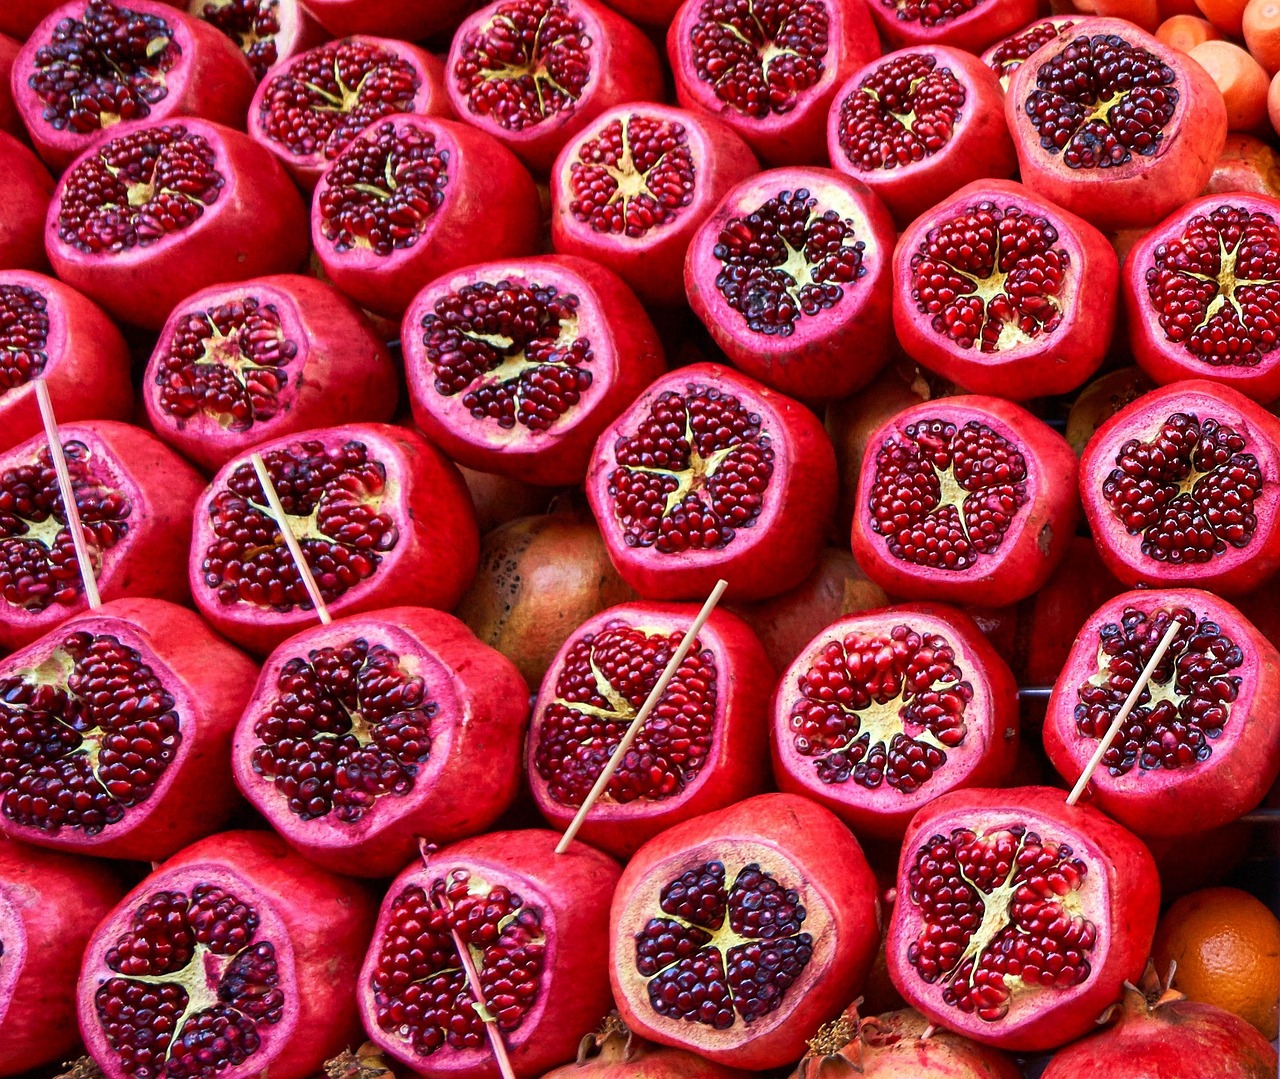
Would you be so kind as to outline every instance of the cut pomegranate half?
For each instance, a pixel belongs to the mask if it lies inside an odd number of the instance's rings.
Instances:
[[[526,256],[538,250],[542,214],[537,190],[529,173],[500,142],[464,124],[423,116],[400,115],[377,121],[346,145],[323,174],[312,200],[311,227],[314,250],[328,278],[357,303],[389,318],[400,318],[417,292],[435,277],[482,260]]]
[[[1092,1029],[1101,1011],[1116,999],[1124,982],[1138,977],[1149,954],[1159,908],[1159,886],[1154,859],[1135,836],[1090,806],[1067,807],[1063,791],[1044,786],[995,790],[964,790],[948,793],[919,812],[907,830],[897,880],[897,897],[887,938],[888,971],[897,990],[932,1022],[989,1045],[1013,1050],[1042,1051],[1058,1047]]]
[[[923,213],[901,236],[894,258],[894,324],[900,344],[919,364],[975,392],[1021,400],[1071,392],[1097,372],[1112,342],[1119,288],[1119,264],[1109,240],[1093,226],[1011,180],[984,180],[966,186],[942,204]]]
[[[333,287],[300,275],[277,275],[203,290],[179,303],[165,323],[143,376],[143,397],[150,424],[160,437],[210,473],[263,441],[345,421],[390,421],[398,398],[398,374],[384,343],[365,317]]]
[[[457,462],[472,468],[551,486],[581,483],[597,437],[665,368],[662,346],[655,328],[634,294],[616,274],[587,260],[569,256],[544,256],[471,266],[430,283],[418,294],[406,313],[401,338],[413,416],[419,427]]]
[[[1070,30],[1036,50],[1016,71],[1006,97],[1006,115],[1018,154],[1022,183],[1103,229],[1149,226],[1202,191],[1225,144],[1228,123],[1222,96],[1206,70],[1182,52],[1165,45],[1127,21],[1116,19],[1083,19]]]
[[[727,368],[702,362],[662,376],[602,434],[597,443],[587,480],[587,495],[614,564],[628,584],[648,599],[704,599],[721,576],[729,582],[729,596],[747,599],[775,595],[799,583],[815,566],[834,505],[836,482],[834,452],[817,418],[801,405]]]
[[[1235,390],[1204,380],[1187,380],[1146,393],[1105,422],[1086,446],[1080,465],[1081,498],[1095,541],[1110,570],[1127,586],[1198,586],[1228,595],[1242,594],[1272,575],[1280,565],[1280,523],[1276,518],[1280,497],[1280,420]]]
[[[818,634],[781,677],[772,703],[772,739],[775,776],[781,789],[808,796],[834,811],[859,834],[899,840],[915,812],[942,794],[961,787],[1003,785],[1011,776],[1018,747],[1019,724],[1016,685],[1008,667],[967,614],[939,605],[898,606],[839,620]]]
[[[618,273],[644,302],[663,307],[682,306],[686,299],[683,278],[685,253],[697,228],[732,187],[760,169],[754,155],[738,135],[719,119],[658,104],[642,103],[622,106],[602,113],[562,149],[551,172],[551,237],[556,252],[591,258]]]
[[[60,425],[60,436],[98,589],[104,601],[139,596],[183,602],[189,595],[181,562],[190,538],[192,509],[205,483],[198,473],[154,436],[135,427],[112,421],[86,421]],[[43,433],[0,456],[0,644],[10,648],[22,647],[87,608],[81,576],[54,469]]]
[[[903,226],[969,181],[1013,176],[1018,162],[1005,120],[1003,95],[994,74],[972,54],[947,46],[917,47],[879,57],[854,73],[838,90],[828,118],[827,137],[830,160],[835,168],[863,182],[884,200],[899,224]]]
[[[942,44],[976,53],[1003,37],[1025,26],[1037,15],[1038,0],[866,0],[882,34],[891,45],[898,48]]]
[[[254,77],[239,49],[213,27],[155,0],[71,0],[48,15],[27,39],[12,71],[13,94],[38,153],[57,171],[62,169],[112,127],[122,132],[141,123],[156,123],[195,116],[242,129],[248,104],[253,95]]]
[[[272,833],[240,831],[217,834],[190,846],[154,870],[97,927],[85,953],[78,995],[80,1026],[88,1052],[107,1079],[188,1079],[211,1074],[223,1079],[255,1079],[266,1072],[276,1079],[302,1079],[319,1071],[324,1061],[359,1040],[354,988],[363,950],[374,922],[376,903],[360,884],[315,868]]]
[[[676,96],[683,107],[725,121],[769,164],[782,165],[826,163],[823,144],[827,113],[837,88],[853,72],[879,54],[879,42],[865,3],[842,0],[686,0],[668,29],[667,52],[675,77]]]
[[[582,843],[574,843],[563,856],[553,853],[559,836],[543,829],[491,833],[446,847],[400,873],[387,892],[360,976],[358,995],[366,1032],[388,1053],[421,1074],[444,1079],[492,1079],[499,1074],[476,1001],[463,971],[453,934],[463,940],[517,1077],[535,1076],[572,1057],[579,1043],[610,1007],[605,958],[608,935],[608,906],[620,873],[615,862]]]
[[[690,1049],[718,1063],[755,1069],[775,1068],[796,1060],[818,1023],[857,996],[880,941],[878,887],[857,840],[831,811],[791,794],[764,794],[676,825],[644,845],[628,864],[614,896],[610,922],[610,974],[615,1000],[626,1025],[645,1037],[670,1046]]]
[[[4,213],[0,217],[0,270],[17,269],[46,270],[49,264],[44,237],[44,225],[55,181],[37,155],[15,137],[0,130],[0,205],[4,205]]]
[[[821,400],[845,397],[871,380],[888,358],[890,342],[891,266],[894,226],[882,203],[863,184],[829,169],[791,167],[758,173],[731,189],[694,235],[685,260],[684,277],[689,304],[736,367],[773,388],[804,399]]]
[[[389,877],[413,858],[420,835],[440,844],[486,830],[506,811],[519,789],[529,689],[509,660],[476,639],[466,626],[448,614],[424,608],[399,607],[347,618],[293,635],[270,655],[236,730],[232,764],[240,790],[290,844],[320,866],[352,876]]]
[[[104,857],[157,861],[223,826],[239,803],[230,771],[231,736],[257,674],[257,664],[217,636],[189,609],[155,599],[123,599],[68,620],[28,646],[0,661],[0,830],[15,840]]]
[[[443,61],[407,42],[368,36],[355,36],[323,44],[285,62],[260,83],[248,112],[249,134],[276,155],[305,189],[313,189],[324,171],[352,139],[377,120],[400,113],[450,117],[452,113],[444,88]]]
[[[350,424],[305,432],[262,444],[258,448],[328,609],[337,616],[397,605],[451,608],[469,585],[478,563],[478,533],[467,489],[456,469],[440,451],[411,430],[382,424]],[[266,501],[251,463],[242,456],[229,461],[214,478],[196,510],[188,569],[196,606],[218,631],[259,655],[317,620],[312,604]]]
[[[620,857],[629,857],[642,843],[673,824],[737,802],[764,789],[768,702],[775,674],[755,634],[737,616],[715,610],[578,833],[583,840]],[[570,635],[550,665],[535,703],[528,747],[528,779],[540,811],[558,831],[568,827],[667,664],[696,613],[696,607],[636,602],[613,607],[593,617]]]
[[[1280,199],[1234,193],[1203,197],[1186,204],[1137,242],[1126,260],[1123,280],[1131,349],[1137,362],[1152,379],[1162,384],[1189,378],[1201,378],[1229,385],[1259,402],[1270,402],[1280,394]]]
[[[892,596],[1000,607],[1019,601],[1042,586],[1065,554],[1080,515],[1076,492],[1077,459],[1064,439],[1034,415],[1007,401],[974,395],[925,402],[896,414],[871,435],[864,455],[852,532],[852,548],[862,568]]]
[[[1030,23],[1016,32],[991,46],[981,54],[981,59],[997,76],[1003,89],[1007,91],[1016,71],[1030,55],[1074,27],[1082,20],[1077,16],[1053,16]]]
[[[635,26],[595,0],[495,0],[465,19],[454,35],[447,63],[447,88],[455,113],[513,150],[532,169],[545,174],[566,142],[602,111],[626,102],[659,101],[664,97],[660,60],[651,41]]]
[[[249,63],[256,79],[261,80],[272,68],[321,43],[327,35],[300,0],[187,0],[187,10],[189,14],[210,24],[220,31],[240,49]]]

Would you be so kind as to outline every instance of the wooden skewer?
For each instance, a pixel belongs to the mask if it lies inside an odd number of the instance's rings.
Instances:
[[[698,634],[725,592],[727,581],[719,580],[686,632],[683,638],[624,735],[618,744],[574,818],[555,848],[555,854],[564,854],[571,844],[594,804],[603,793],[622,759],[629,750],[648,717],[665,692],[668,685],[690,650]]]
[[[330,625],[332,620],[300,545],[290,526],[288,516],[282,505],[262,456],[256,452],[252,452],[251,460],[261,487],[267,500],[272,515],[280,531],[319,619],[323,625]]]
[[[1075,805],[1084,792],[1092,775],[1109,749],[1154,673],[1183,626],[1181,622],[1174,619],[1154,651],[1066,800],[1068,805]]]
[[[72,539],[78,566],[89,608],[96,609],[101,606],[101,600],[67,464],[46,383],[42,378],[34,380],[35,393],[45,432],[50,455],[55,471],[66,518],[67,527]]]

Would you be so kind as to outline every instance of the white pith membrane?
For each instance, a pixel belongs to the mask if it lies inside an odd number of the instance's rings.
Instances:
[[[29,367],[29,374],[19,382],[6,376],[0,384],[0,407],[16,406],[19,400],[34,393],[33,381],[38,375],[48,379],[55,375],[66,357],[67,322],[64,308],[58,298],[40,282],[37,276],[20,271],[0,272],[0,364],[9,369],[19,365]]]
[[[14,1000],[14,992],[25,965],[28,945],[26,929],[18,908],[16,896],[10,894],[4,882],[0,882],[0,1029],[2,1029],[6,1015]]]

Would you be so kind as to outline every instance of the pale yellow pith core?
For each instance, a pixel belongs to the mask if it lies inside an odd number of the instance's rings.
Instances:
[[[704,457],[700,454],[686,408],[684,439],[689,447],[689,463],[686,469],[680,470],[654,466],[634,465],[625,466],[630,473],[646,473],[669,477],[676,481],[676,488],[667,494],[662,514],[666,517],[681,503],[688,494],[702,491],[727,457],[735,450],[741,447],[737,444],[723,447]]]
[[[164,35],[158,35],[148,42],[145,52],[146,57],[150,59],[160,54],[170,43],[171,39]],[[99,128],[105,130],[121,122],[123,118],[118,112],[98,111]],[[165,72],[156,71],[150,74],[150,81],[163,87],[168,85]],[[80,109],[82,102],[82,95],[76,93],[73,97],[73,108]],[[129,83],[128,78],[116,69],[122,83]],[[131,201],[130,205],[140,205]]]
[[[507,355],[498,367],[484,372],[483,381],[487,383],[502,383],[518,379],[525,373],[543,365],[546,361],[533,359],[522,349]],[[568,351],[579,337],[580,320],[577,313],[563,317],[560,321],[556,339],[552,347],[557,351]],[[512,338],[499,334],[484,334],[462,329],[461,335],[487,345],[500,352],[511,348],[514,343]]]
[[[768,68],[775,60],[786,57],[797,57],[801,55],[798,50],[788,48],[770,40],[754,9],[754,0],[749,0],[747,14],[759,31],[761,40],[765,40],[766,44],[760,49],[751,41],[734,25],[721,21],[715,24],[750,48],[757,50],[762,72],[767,79]],[[736,73],[732,66],[728,66],[725,71],[713,85],[719,85],[720,82]]]
[[[1218,239],[1219,245],[1219,270],[1217,275],[1203,274],[1180,266],[1177,270],[1178,275],[1216,287],[1216,295],[1208,305],[1196,329],[1204,328],[1224,307],[1231,307],[1238,321],[1243,321],[1243,308],[1236,294],[1237,289],[1249,287],[1262,287],[1274,284],[1274,279],[1249,279],[1236,276],[1241,247],[1247,247],[1242,238],[1234,249],[1229,249],[1220,232]]]
[[[543,26],[552,9],[548,5],[532,35],[533,46],[528,60],[521,64],[501,64],[496,67],[481,68],[480,74],[485,81],[492,81],[531,78],[537,101],[537,112],[541,118],[547,115],[545,92],[547,87],[573,101],[574,96],[558,83],[549,72],[543,59],[545,53],[564,43],[563,37],[544,44],[541,40]],[[499,24],[505,24],[518,39],[522,32],[510,17],[499,14],[488,25],[487,30]]]

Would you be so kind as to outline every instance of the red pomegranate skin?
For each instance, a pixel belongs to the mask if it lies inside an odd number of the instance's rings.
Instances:
[[[475,0],[433,0],[425,4],[412,0],[306,0],[307,7],[328,32],[337,37],[360,33],[376,34],[404,40],[422,40],[453,29]]]
[[[747,1079],[748,1073],[709,1061],[690,1052],[653,1045],[631,1033],[613,1012],[606,1020],[600,1032],[585,1036],[580,1045],[577,1060],[546,1073],[541,1079]]]
[[[13,99],[10,83],[10,74],[15,60],[21,48],[21,41],[0,33],[0,131],[19,137],[24,135],[25,129]]]
[[[516,1077],[526,1079],[573,1058],[578,1043],[610,1005],[605,959],[608,935],[608,905],[620,875],[615,861],[577,841],[562,856],[553,853],[560,835],[543,829],[490,832],[429,853],[408,867],[390,884],[359,979],[359,1003],[366,1032],[385,1052],[418,1073],[440,1079],[499,1079],[500,1074],[485,1033],[470,1015],[473,998],[464,986],[455,948],[446,937],[429,953],[427,936],[448,931],[434,919],[410,915],[416,930],[401,926],[397,904],[413,901],[406,893],[419,890],[418,903],[456,905],[468,896],[432,893],[436,881],[447,887],[457,870],[469,874],[462,891],[488,888],[489,905],[478,903],[467,913],[448,920],[464,935],[483,984],[517,984],[519,994],[487,1002],[501,1017],[498,1025]],[[424,1039],[423,1004],[403,1005],[406,1027],[417,1021],[417,1043],[399,1029],[385,1030],[379,1022],[380,996],[388,983],[378,972],[385,966],[396,976],[389,986],[402,990],[405,976],[425,978],[444,968],[450,972],[431,981],[450,996],[436,997],[466,1013],[453,1012],[449,1033],[434,1022],[430,1028],[442,1044],[429,1048]],[[477,938],[494,912],[502,912],[496,889],[506,890],[500,901],[517,907],[504,933],[486,949]],[[536,920],[521,921],[519,911],[537,915]]]
[[[91,933],[124,892],[112,869],[99,861],[43,850],[0,838],[0,946],[4,947],[0,964],[0,1038],[4,1046],[0,1076],[14,1076],[61,1061],[75,1052],[79,1043],[74,1001],[82,954]]]
[[[944,44],[977,53],[1000,38],[1024,26],[1037,15],[1037,0],[963,0],[942,4],[902,0],[866,0],[884,38],[892,46],[901,48],[918,45]]]
[[[53,178],[38,157],[14,136],[0,130],[0,202],[6,209],[0,220],[0,270],[15,269],[42,270],[48,267],[43,234],[43,224],[54,188]]]
[[[1226,194],[1237,192],[1280,198],[1280,153],[1254,135],[1233,132],[1228,134],[1226,144],[1216,163],[1212,174],[1202,194]]]

